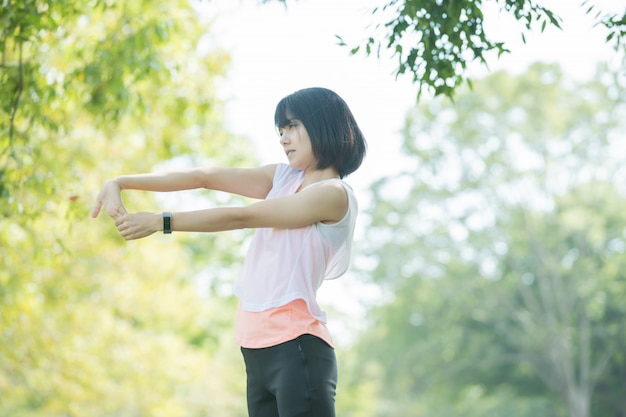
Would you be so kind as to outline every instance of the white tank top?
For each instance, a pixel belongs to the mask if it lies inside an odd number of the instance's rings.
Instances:
[[[325,181],[336,181],[345,188],[348,199],[348,209],[343,219],[333,224],[316,223],[308,226],[292,229],[258,228],[254,234],[240,274],[235,284],[234,292],[241,300],[243,309],[250,312],[258,312],[282,306],[296,299],[303,299],[307,304],[309,311],[316,319],[326,322],[326,316],[317,303],[316,296],[317,291],[325,279],[336,279],[345,273],[349,266],[354,230],[358,209],[357,202],[351,187],[339,178]],[[271,199],[294,194],[304,179],[304,172],[291,169],[288,164],[278,164],[273,181],[273,186],[266,198]],[[308,185],[306,188],[320,185],[323,181]]]

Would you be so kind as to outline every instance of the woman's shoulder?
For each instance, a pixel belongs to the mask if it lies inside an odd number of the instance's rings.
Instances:
[[[306,188],[314,187],[319,186],[326,186],[333,187],[337,189],[342,189],[350,196],[354,197],[354,191],[352,187],[348,183],[341,179],[336,178],[332,178],[309,184]]]
[[[277,163],[274,176],[274,184],[280,183],[282,182],[286,182],[294,178],[303,176],[303,171],[299,170],[295,170],[291,168],[289,164],[283,163]]]

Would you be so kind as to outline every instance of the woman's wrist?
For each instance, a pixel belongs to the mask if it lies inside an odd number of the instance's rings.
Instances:
[[[124,189],[123,185],[122,184],[121,177],[117,177],[111,180],[114,183],[119,187],[120,191]]]

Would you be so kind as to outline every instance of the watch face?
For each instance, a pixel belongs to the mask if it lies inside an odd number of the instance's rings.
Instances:
[[[171,226],[171,213],[167,212],[163,212],[163,233],[168,234],[172,233]]]

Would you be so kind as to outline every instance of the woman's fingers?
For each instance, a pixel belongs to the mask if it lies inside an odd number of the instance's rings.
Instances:
[[[106,208],[107,214],[111,217],[116,220],[123,216],[127,214],[127,212],[123,205],[120,201],[115,201],[111,206]]]
[[[91,212],[91,217],[93,218],[97,218],[99,214],[103,204],[101,200],[98,200],[94,206]]]
[[[115,224],[117,229],[121,236],[125,238],[127,240],[131,240],[132,238],[132,226],[127,220],[126,216],[122,216],[115,219]]]
[[[118,216],[120,217],[115,218],[115,224],[116,228],[120,229],[121,224],[122,226],[123,220],[123,216]]]
[[[116,227],[121,236],[128,240],[140,239],[155,233],[150,226],[150,218],[151,214],[142,212],[131,214],[125,212],[115,218],[114,217]]]

